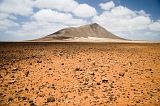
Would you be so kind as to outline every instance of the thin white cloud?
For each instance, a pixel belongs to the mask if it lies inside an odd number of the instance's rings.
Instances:
[[[81,4],[79,5],[75,8],[73,12],[76,16],[86,18],[91,17],[97,15],[97,12],[95,8],[90,6],[86,4]]]
[[[13,19],[13,20],[17,19],[15,16],[4,13],[0,13],[0,20],[10,18],[8,19]]]
[[[0,3],[0,12],[3,13],[11,14],[24,16],[28,16],[32,14],[33,14],[33,10],[30,5],[28,1],[26,0],[2,0]]]
[[[33,38],[38,38],[44,36],[45,36],[54,32],[62,28],[67,27],[66,25],[53,23],[49,22],[44,22],[44,21],[42,22],[27,22],[23,23],[22,27],[19,29],[15,31],[14,30],[10,30],[6,31],[6,33],[11,35],[18,36],[30,36],[31,40]]]
[[[149,27],[151,30],[155,31],[159,31],[160,33],[160,20],[157,20],[157,21],[150,24]]]
[[[68,24],[72,25],[81,24],[81,25],[86,23],[87,22],[81,19],[75,19],[71,16],[73,15],[69,13],[62,13],[55,11],[54,11],[50,9],[43,9],[39,11],[32,16],[32,18],[38,21],[54,22],[59,23]]]
[[[136,12],[140,15],[149,17],[150,15],[151,14],[147,14],[144,10],[139,10],[141,11]]]
[[[38,21],[43,21],[58,22],[62,22],[67,21],[71,19],[72,19],[72,15],[67,13],[60,13],[56,11],[52,11],[51,9],[43,9],[39,11],[32,16],[32,18],[33,18]]]
[[[0,30],[6,30],[11,27],[15,27],[20,25],[19,24],[12,21],[13,20],[6,19],[2,19],[4,20],[0,20]]]
[[[109,1],[111,2],[101,3],[98,5],[102,8],[100,9],[109,10],[114,7],[115,7],[115,5],[113,1]]]
[[[78,3],[74,0],[34,0],[33,2],[33,6],[41,9],[46,9],[44,8],[52,9],[56,9],[60,11],[64,11],[68,12],[74,10],[74,7],[75,9],[78,5]]]

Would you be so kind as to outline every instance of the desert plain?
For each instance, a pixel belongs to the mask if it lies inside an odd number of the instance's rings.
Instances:
[[[160,43],[93,43],[63,42],[65,43],[41,42],[37,43],[37,42],[15,42],[13,43],[0,43],[0,106],[160,106]]]

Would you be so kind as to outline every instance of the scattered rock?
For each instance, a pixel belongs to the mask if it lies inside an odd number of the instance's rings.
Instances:
[[[130,84],[130,87],[134,87],[133,84]]]
[[[152,69],[144,69],[147,71],[152,71]]]
[[[102,91],[103,92],[107,92],[108,91],[107,87],[104,87]]]
[[[42,63],[42,61],[41,60],[37,60],[37,63]]]
[[[47,102],[55,102],[55,98],[53,97],[49,97],[48,99],[47,97]]]
[[[36,106],[35,103],[30,103],[30,106]]]
[[[117,97],[113,95],[110,95],[109,98],[110,101],[116,101],[117,99]]]
[[[76,68],[75,71],[80,71],[80,68]]]
[[[97,85],[100,85],[100,82],[97,82]]]
[[[27,98],[26,97],[22,97],[22,100],[26,100]]]
[[[125,73],[124,72],[120,72],[119,75],[120,76],[124,77]]]
[[[110,88],[114,88],[115,87],[111,84],[110,83]]]
[[[29,101],[30,105],[31,106],[36,106],[34,102],[31,100]]]
[[[18,67],[15,67],[11,70],[14,72],[18,71]]]
[[[26,71],[25,74],[27,78],[29,74],[29,71]]]
[[[13,98],[8,98],[8,102],[12,102],[13,100]]]
[[[102,80],[103,83],[108,83],[108,79],[104,78]]]
[[[0,77],[1,78],[3,78],[1,74]]]
[[[7,83],[9,84],[13,84],[17,81],[14,80],[9,82]]]
[[[129,61],[129,65],[132,65],[134,63],[130,62]]]
[[[113,96],[110,96],[109,99],[111,102],[113,100]]]
[[[101,70],[100,73],[103,73],[104,71],[105,70]]]
[[[89,75],[95,75],[94,72],[91,71],[87,73],[91,74]]]
[[[140,100],[137,100],[136,103],[140,103]]]
[[[95,69],[96,73],[98,70],[99,69]]]
[[[54,84],[52,84],[51,88],[54,89],[56,89]]]
[[[30,90],[28,88],[24,88],[26,89],[24,90],[28,92]]]

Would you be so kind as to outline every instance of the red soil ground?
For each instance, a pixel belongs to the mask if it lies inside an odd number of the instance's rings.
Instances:
[[[103,106],[160,106],[160,43],[92,43],[0,43],[0,106],[58,106],[56,105],[65,106],[92,106],[94,105]]]

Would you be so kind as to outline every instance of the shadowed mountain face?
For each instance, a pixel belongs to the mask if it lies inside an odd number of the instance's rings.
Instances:
[[[44,41],[59,40],[70,39],[79,38],[83,38],[81,37],[86,38],[90,37],[101,38],[117,39],[119,39],[123,40],[123,38],[121,38],[117,36],[116,36],[105,29],[96,23],[92,23],[94,24],[90,24],[78,27],[77,28],[73,27],[62,29],[54,33],[39,39],[35,39],[37,40],[40,41]]]

